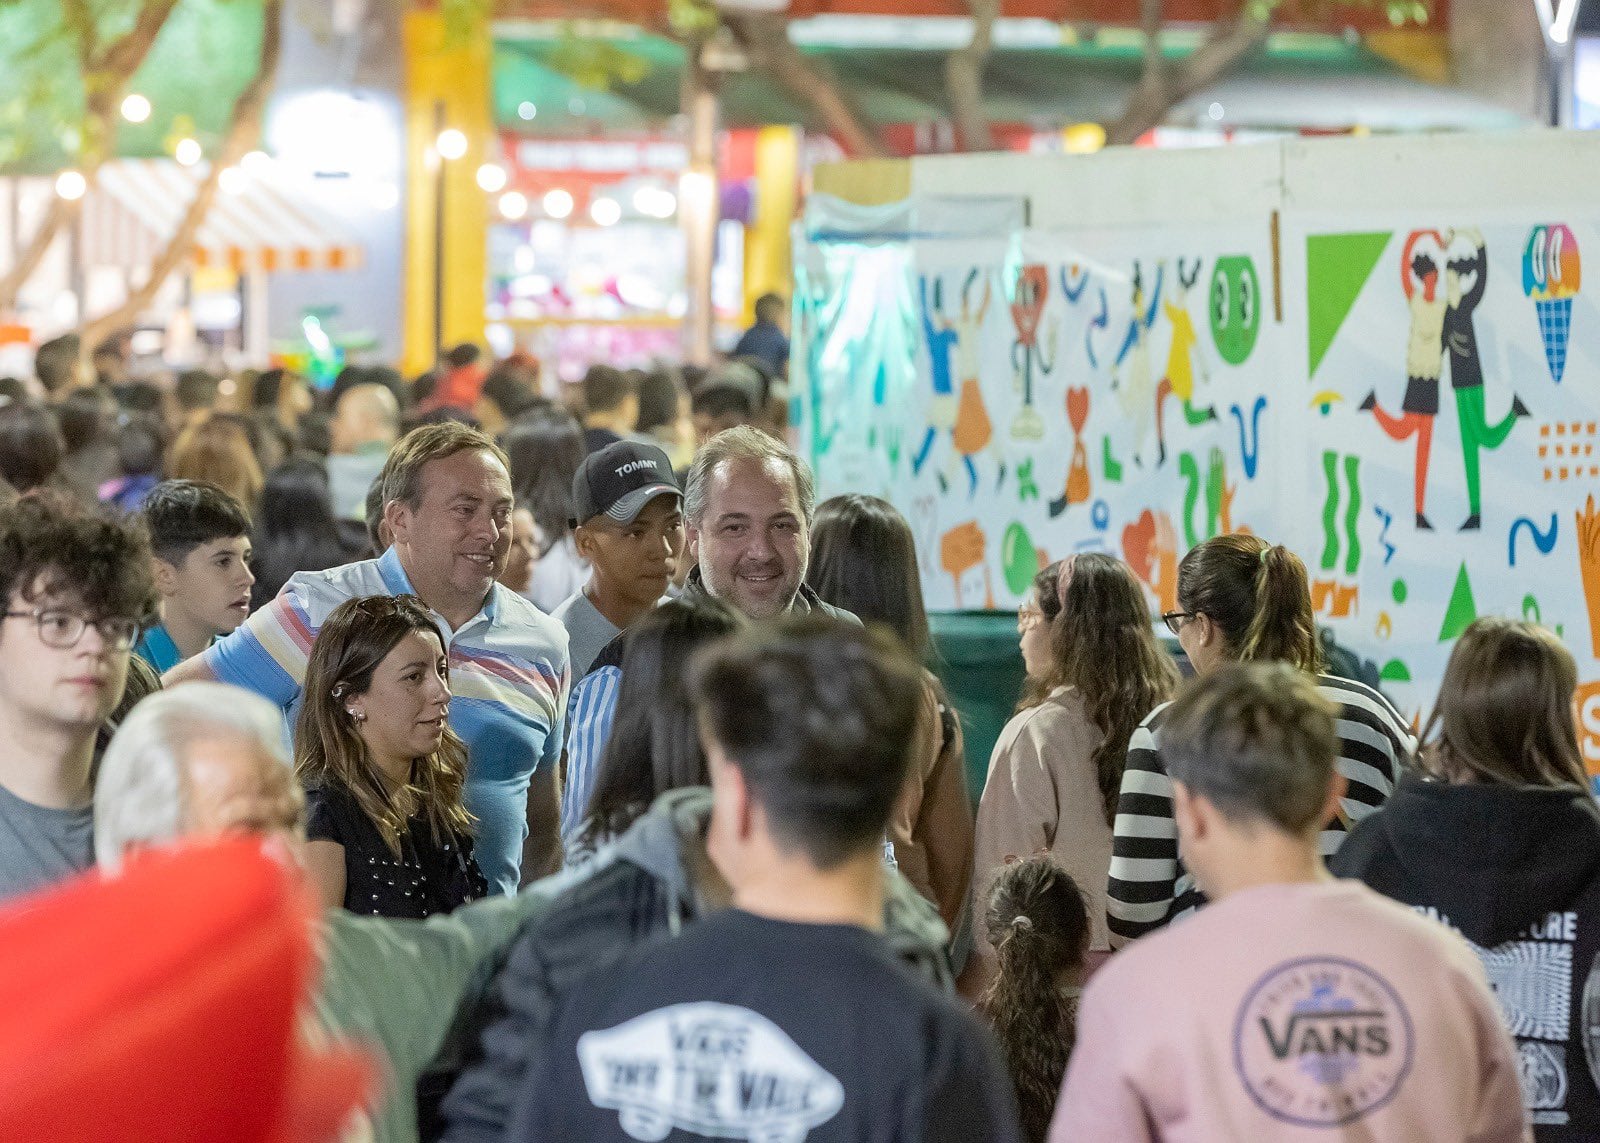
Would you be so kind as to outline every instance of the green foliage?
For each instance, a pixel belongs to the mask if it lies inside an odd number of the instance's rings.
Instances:
[[[98,55],[130,30],[147,0],[0,0],[0,171],[43,173],[79,161],[85,146],[96,139],[85,114],[89,93],[116,82],[116,77],[82,68],[83,57]],[[224,129],[233,98],[251,78],[259,58],[262,0],[180,0],[165,23],[146,61],[126,88],[149,96],[154,112],[146,124],[114,123],[117,154],[148,157],[165,153],[175,125],[182,122],[205,145]]]
[[[652,68],[649,60],[609,40],[585,34],[571,21],[562,24],[561,37],[545,61],[552,70],[591,90],[606,91],[618,85],[632,85],[641,82]]]
[[[1426,24],[1431,16],[1433,0],[1299,0],[1299,4],[1292,4],[1285,0],[1247,0],[1246,10],[1254,19],[1269,20],[1287,6],[1319,14],[1334,12],[1341,8],[1351,9],[1383,10],[1392,26],[1398,27],[1408,23]]]

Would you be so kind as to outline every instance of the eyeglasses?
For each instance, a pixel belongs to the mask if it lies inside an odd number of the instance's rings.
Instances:
[[[1161,614],[1161,618],[1173,635],[1180,635],[1183,621],[1197,616],[1198,612],[1172,611]]]
[[[58,649],[70,649],[76,645],[90,624],[96,627],[109,647],[122,652],[133,647],[139,635],[140,625],[136,619],[120,616],[90,620],[79,614],[63,610],[36,610],[32,611],[8,611],[3,614],[9,618],[30,618],[35,621],[40,639],[46,646]]]

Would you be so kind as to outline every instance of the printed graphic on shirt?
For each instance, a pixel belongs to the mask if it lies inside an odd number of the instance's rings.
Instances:
[[[1466,940],[1482,964],[1508,1031],[1517,1039],[1519,1074],[1525,1107],[1535,1126],[1561,1126],[1571,1119],[1566,1107],[1570,1089],[1567,1060],[1571,1026],[1573,957],[1578,914],[1570,912],[1551,913],[1512,940],[1490,949]],[[1452,927],[1448,917],[1432,907],[1418,907],[1418,911]]]
[[[1514,1037],[1565,1042],[1569,1036],[1573,948],[1569,943],[1516,940],[1488,949],[1467,941],[1482,963],[1498,1002],[1508,1029]]]
[[[709,1002],[678,1004],[642,1015],[608,1030],[588,1032],[579,1038],[576,1051],[590,1100],[597,1107],[618,1110],[620,1126],[631,1138],[651,1143],[665,1139],[674,1128],[716,1139],[748,1140],[752,1143],[802,1143],[813,1129],[834,1117],[845,1102],[842,1084],[807,1055],[782,1029],[757,1013],[741,1007]]]
[[[1255,1104],[1271,1117],[1300,1127],[1332,1127],[1351,1123],[1386,1105],[1398,1091],[1412,1066],[1415,1039],[1411,1017],[1394,988],[1374,971],[1349,959],[1300,958],[1272,968],[1253,987],[1238,1010],[1233,1033],[1235,1069]]]

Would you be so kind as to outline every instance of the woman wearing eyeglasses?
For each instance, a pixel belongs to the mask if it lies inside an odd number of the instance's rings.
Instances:
[[[1380,693],[1362,683],[1325,674],[1304,564],[1293,552],[1251,534],[1217,536],[1190,550],[1178,566],[1177,610],[1163,615],[1197,673],[1204,674],[1227,662],[1282,661],[1316,676],[1320,694],[1337,708],[1339,751],[1336,767],[1348,785],[1337,814],[1320,835],[1323,858],[1335,853],[1352,825],[1381,806],[1393,791],[1416,745],[1402,717]],[[1107,891],[1108,922],[1116,945],[1141,936],[1205,904],[1205,897],[1181,864],[1172,807],[1172,788],[1158,744],[1164,705],[1151,712],[1132,734],[1118,802]]]
[[[1123,562],[1103,553],[1084,553],[1051,565],[1037,575],[1029,600],[1019,613],[1019,635],[1029,682],[1024,699],[997,741],[978,811],[973,886],[973,916],[982,918],[991,887],[1007,864],[1047,852],[1084,891],[1088,908],[1090,965],[1097,965],[1110,951],[1103,898],[1112,845],[1112,825],[1129,739],[1145,712],[1170,698],[1180,679],[1175,664],[1153,635],[1149,609],[1138,581]],[[994,950],[981,926],[975,926],[975,956],[961,986],[970,996],[983,987],[996,969]]]
[[[416,596],[377,596],[346,601],[323,624],[313,645],[296,732],[296,773],[307,790],[307,864],[325,905],[371,915],[420,919],[487,894],[487,884],[472,854],[472,820],[463,803],[466,749],[446,723],[450,698],[447,657],[436,622]]]

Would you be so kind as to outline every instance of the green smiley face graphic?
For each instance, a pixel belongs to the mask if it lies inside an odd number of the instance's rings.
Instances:
[[[1255,346],[1260,328],[1262,302],[1259,279],[1253,261],[1246,255],[1218,257],[1211,280],[1208,310],[1214,342],[1221,359],[1232,365],[1241,365],[1249,358]]]

